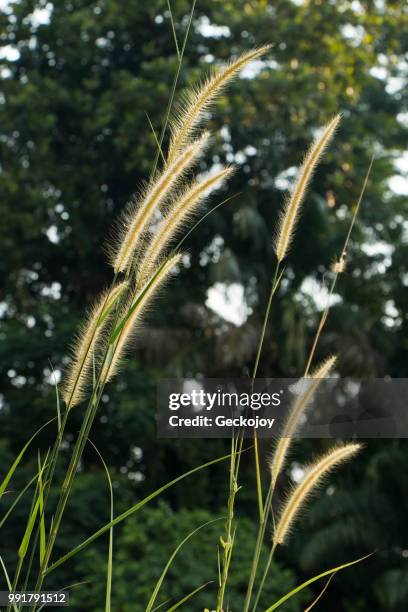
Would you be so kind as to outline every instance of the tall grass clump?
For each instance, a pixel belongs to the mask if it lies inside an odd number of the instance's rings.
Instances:
[[[179,246],[208,196],[226,182],[235,170],[231,166],[213,168],[204,176],[195,175],[195,167],[211,141],[211,133],[200,129],[212,104],[238,72],[268,51],[267,45],[243,54],[236,59],[214,70],[202,83],[188,92],[174,112],[168,114],[165,120],[170,126],[168,150],[162,153],[162,165],[154,162],[151,176],[128,205],[117,223],[113,238],[107,248],[113,276],[110,286],[103,291],[85,317],[71,351],[71,361],[64,375],[61,391],[57,388],[58,429],[53,447],[47,453],[38,455],[38,472],[22,493],[33,485],[34,492],[25,530],[17,555],[17,565],[12,579],[0,558],[10,590],[24,589],[32,584],[37,591],[42,589],[46,578],[60,566],[104,534],[109,532],[109,547],[105,610],[111,610],[113,550],[113,529],[172,486],[198,471],[225,459],[230,461],[227,514],[218,552],[218,588],[215,596],[217,612],[225,612],[225,601],[230,573],[233,569],[234,544],[239,534],[234,519],[235,504],[239,490],[239,473],[243,444],[243,431],[232,439],[230,452],[224,457],[216,458],[190,470],[159,488],[118,516],[114,516],[112,483],[107,466],[97,450],[107,475],[110,492],[110,521],[81,543],[58,559],[52,558],[76,474],[107,384],[112,380],[134,341],[145,316],[160,292],[183,265],[183,254]],[[254,435],[259,516],[258,531],[243,612],[256,609],[276,546],[285,542],[297,516],[312,492],[328,473],[359,450],[359,444],[337,446],[310,466],[303,481],[289,495],[273,532],[269,558],[263,572],[260,589],[255,597],[253,590],[259,570],[260,555],[272,515],[272,500],[277,478],[282,472],[302,414],[311,407],[314,393],[335,366],[336,357],[327,358],[309,377],[309,371],[320,334],[327,317],[327,308],[317,330],[304,372],[304,390],[295,400],[270,462],[270,477],[266,496],[263,492],[257,439]],[[284,270],[282,263],[288,256],[301,206],[314,171],[339,124],[340,116],[336,115],[317,136],[306,156],[284,206],[274,241],[276,264],[252,373],[252,382],[256,379],[273,299],[278,290]],[[55,482],[56,468],[67,422],[72,409],[84,403],[80,429],[73,443],[61,484]],[[204,525],[193,531],[179,544],[166,564],[146,606],[146,610],[153,610],[160,587],[173,560],[187,541],[202,529]],[[23,448],[0,485],[0,498],[34,438],[37,432]],[[335,279],[344,270],[346,249],[355,215],[343,251],[334,267]],[[187,595],[180,593],[180,601],[173,603],[172,611],[201,589],[196,589]],[[56,508],[50,508],[50,490],[53,485],[58,492]],[[181,66],[186,39],[181,50],[177,48]],[[0,527],[8,519],[7,515],[1,520]],[[41,565],[37,572],[37,554]],[[63,402],[61,419],[60,397]]]

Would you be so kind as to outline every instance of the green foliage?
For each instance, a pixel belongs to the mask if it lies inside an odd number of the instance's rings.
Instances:
[[[112,609],[136,612],[144,610],[156,583],[168,559],[176,547],[191,529],[217,517],[203,509],[174,511],[162,502],[157,508],[145,508],[141,522],[128,521],[116,539],[112,589]],[[156,605],[169,600],[174,603],[200,585],[212,580],[209,585],[193,598],[186,609],[199,610],[205,608],[213,609],[217,587],[217,542],[220,526],[216,523],[206,527],[186,544],[170,567],[157,599]],[[234,552],[226,602],[238,610],[242,608],[249,573],[254,540],[256,533],[254,526],[248,519],[240,518],[238,522],[237,543]],[[76,562],[75,572],[84,580],[89,580],[89,584],[72,594],[72,601],[76,610],[85,610],[83,602],[92,600],[95,612],[105,609],[100,585],[105,580],[106,558],[94,550],[84,553]],[[261,604],[265,608],[296,585],[294,574],[274,563],[270,580],[265,589]],[[306,596],[301,596],[287,605],[287,612],[295,612],[302,609],[301,603],[306,601]],[[266,546],[262,556],[262,563],[266,562]]]
[[[304,280],[321,280],[333,256],[337,255],[373,149],[377,156],[349,255],[349,267],[338,288],[343,300],[332,310],[320,353],[339,352],[343,374],[406,374],[407,333],[406,246],[403,241],[407,201],[390,190],[388,183],[407,137],[403,58],[407,51],[407,16],[404,2],[301,2],[254,0],[199,0],[180,78],[180,91],[201,77],[203,67],[254,45],[272,41],[269,61],[257,79],[242,78],[221,98],[212,117],[213,127],[220,128],[214,146],[221,161],[236,161],[241,165],[228,192],[240,195],[209,217],[189,239],[190,268],[178,278],[163,307],[152,313],[150,335],[141,338],[136,355],[117,384],[105,395],[93,438],[116,475],[115,511],[124,511],[129,504],[181,472],[222,452],[222,443],[157,442],[154,424],[155,382],[159,377],[203,373],[209,376],[242,375],[253,362],[273,261],[271,236],[291,168],[297,165],[315,129],[338,111],[343,112],[343,125],[313,182],[282,287],[265,344],[261,374],[299,374],[317,321],[313,292],[305,290]],[[47,19],[51,4],[41,0],[14,1],[0,14],[1,44],[13,46],[13,54],[0,60],[3,82],[0,97],[0,218],[1,259],[0,430],[1,465],[10,466],[30,433],[56,413],[49,362],[60,372],[69,343],[86,307],[110,278],[101,243],[112,220],[152,167],[157,148],[145,112],[159,132],[177,63],[170,17],[165,0],[133,3],[74,0],[54,3]],[[397,471],[391,464],[374,487],[374,463],[362,456],[350,481],[337,477],[337,495],[330,499],[330,512],[362,511],[352,524],[342,518],[328,531],[325,510],[315,520],[320,527],[293,558],[300,558],[297,573],[331,564],[342,542],[352,540],[339,561],[360,556],[360,545],[380,543],[385,551],[380,564],[371,563],[373,588],[369,598],[360,594],[361,570],[333,581],[330,610],[366,611],[381,606],[394,612],[406,608],[401,576],[406,572],[401,551],[406,538],[402,498],[405,454]],[[119,599],[138,581],[138,573],[122,579],[130,555],[140,576],[145,602],[173,547],[201,520],[204,506],[217,516],[224,499],[226,478],[224,466],[201,473],[192,489],[180,487],[168,493],[169,504],[183,516],[183,527],[170,542],[177,521],[169,508],[153,511],[172,527],[164,534],[151,518],[150,541],[139,545],[152,554],[156,528],[166,541],[148,577],[146,565],[127,552],[126,532],[134,527],[136,545],[143,534],[132,523],[122,532],[124,555],[113,585]],[[106,505],[106,484],[93,452],[86,452],[57,555],[81,541],[110,517],[101,515]],[[244,327],[230,326],[202,306],[213,281],[240,281],[252,312]],[[29,501],[24,497],[2,538],[7,568],[27,521]],[[104,570],[107,552],[98,544],[74,570],[70,566],[59,572],[56,587],[73,582],[74,572],[93,576],[92,554]],[[185,594],[214,572],[215,547],[207,556],[193,585],[179,572]],[[177,0],[173,5],[176,37],[181,42],[191,2]],[[37,459],[34,453],[22,473],[12,475],[12,489],[18,493],[35,474]],[[79,426],[83,413],[81,406],[72,413],[61,464]],[[249,486],[238,494],[243,513],[253,517],[253,500]],[[38,437],[43,457],[53,439],[55,429],[49,426]],[[250,483],[251,461],[243,459],[243,479]],[[289,571],[282,580],[282,593],[294,583]],[[241,560],[243,568],[253,552],[245,549]],[[2,497],[6,509],[13,501],[13,494]],[[196,596],[207,602],[206,590]],[[101,570],[99,587],[107,578]],[[364,473],[369,483],[361,487]],[[176,594],[170,583],[166,592]]]

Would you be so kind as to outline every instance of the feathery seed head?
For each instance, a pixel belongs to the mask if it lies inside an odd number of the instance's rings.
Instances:
[[[282,469],[289,451],[292,442],[292,438],[296,431],[302,415],[310,404],[316,391],[322,382],[329,374],[336,362],[337,358],[333,356],[327,359],[315,370],[310,378],[301,379],[304,384],[301,392],[296,398],[289,414],[281,435],[277,444],[269,465],[272,481],[275,483]]]
[[[196,180],[191,184],[175,199],[151,240],[138,266],[138,283],[141,284],[148,278],[152,270],[160,259],[160,257],[171,241],[197,211],[199,206],[209,194],[210,191],[216,188],[233,173],[234,169],[231,167],[225,167],[216,173],[202,180]]]
[[[312,493],[321,482],[324,477],[341,463],[351,458],[361,449],[361,445],[356,443],[352,443],[333,448],[309,467],[301,483],[297,485],[289,496],[282,511],[275,530],[273,538],[273,542],[274,546],[285,543],[298,514]]]
[[[327,377],[335,365],[337,361],[337,355],[332,355],[323,362],[313,371],[312,376],[313,379],[323,379]]]
[[[132,339],[143,314],[160,288],[170,276],[175,266],[181,262],[182,254],[178,253],[172,257],[156,270],[156,271],[145,285],[124,307],[121,314],[122,328],[114,343],[110,347],[107,358],[102,366],[101,379],[104,383],[108,382],[116,373],[127,347]]]
[[[228,63],[222,68],[217,69],[213,73],[202,85],[197,88],[190,90],[185,97],[184,102],[174,116],[171,123],[171,138],[168,155],[168,164],[172,161],[192,138],[195,130],[201,121],[205,113],[231,79],[235,77],[239,71],[243,68],[250,62],[258,58],[268,51],[271,45],[266,45],[256,49],[252,50],[239,56],[237,59]]]
[[[194,163],[208,142],[209,132],[204,132],[201,137],[191,143],[168,164],[161,173],[151,182],[144,195],[126,214],[122,222],[116,246],[111,255],[111,262],[116,273],[125,271],[131,265],[135,249],[148,226],[155,211],[165,202],[186,172]]]
[[[305,157],[305,159],[299,171],[298,176],[290,195],[287,199],[284,209],[280,216],[280,220],[275,242],[275,252],[280,263],[286,256],[292,241],[301,205],[305,195],[307,187],[315,169],[325,149],[337,128],[341,118],[340,115],[336,115],[324,128],[321,135],[316,138]]]
[[[91,309],[80,332],[72,350],[72,358],[65,382],[62,387],[62,396],[69,410],[84,398],[87,384],[89,382],[95,349],[99,341],[106,322],[113,309],[127,288],[127,282],[121,282],[110,290],[103,293]]]

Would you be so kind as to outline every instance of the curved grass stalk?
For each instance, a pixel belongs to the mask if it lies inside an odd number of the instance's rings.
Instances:
[[[152,594],[150,598],[146,608],[146,612],[152,612],[152,608],[157,597],[159,591],[167,572],[171,565],[174,559],[182,547],[197,533],[207,526],[222,519],[216,519],[207,522],[203,524],[189,533],[179,544],[173,552],[166,564],[156,584]]]

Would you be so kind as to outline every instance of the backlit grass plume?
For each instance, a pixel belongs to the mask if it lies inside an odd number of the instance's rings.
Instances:
[[[169,277],[175,266],[180,262],[182,255],[176,254],[165,262],[156,272],[149,281],[133,299],[123,308],[122,321],[125,321],[121,331],[116,340],[109,350],[102,368],[101,376],[101,380],[103,384],[109,381],[115,375],[122,360],[127,347],[132,340],[140,322],[141,324],[141,318],[146,309],[156,295],[158,291]]]
[[[185,146],[189,143],[205,113],[231,79],[250,62],[260,57],[269,50],[270,45],[266,45],[256,49],[252,50],[241,55],[235,60],[228,63],[222,68],[217,69],[210,75],[206,81],[197,88],[189,91],[186,96],[184,102],[174,116],[171,123],[171,137],[168,155],[168,163],[172,163],[174,159]]]
[[[185,173],[193,164],[204,148],[210,135],[206,131],[200,138],[191,143],[156,177],[152,179],[143,197],[128,209],[122,221],[116,245],[111,254],[111,262],[116,273],[125,271],[130,267],[135,250],[154,213],[160,205],[164,203]]]
[[[298,176],[291,193],[287,200],[283,211],[281,215],[275,245],[275,251],[279,263],[285,258],[290,247],[302,202],[312,175],[325,149],[333,135],[340,121],[340,115],[336,115],[325,127],[321,135],[316,138],[308,152],[302,165],[299,171]]]
[[[184,192],[179,195],[169,209],[159,226],[144,254],[138,267],[138,283],[142,284],[150,274],[159,260],[161,255],[180,229],[184,228],[186,223],[194,214],[209,192],[211,190],[217,187],[232,174],[233,168],[227,167],[222,169],[215,174],[201,181],[197,180],[187,187]]]
[[[294,403],[275,449],[270,465],[271,476],[273,483],[275,483],[283,467],[294,435],[302,415],[309,405],[317,389],[323,380],[328,376],[336,361],[336,357],[332,356],[323,362],[315,371],[310,378],[301,379],[307,385],[305,390],[298,396]]]
[[[280,515],[273,537],[273,542],[274,546],[285,543],[297,516],[300,511],[304,506],[311,494],[321,482],[324,477],[341,463],[351,458],[361,449],[361,445],[356,443],[352,443],[333,448],[309,467],[304,478],[301,483],[297,485],[289,496]]]
[[[94,350],[100,338],[106,322],[112,310],[127,287],[127,282],[122,282],[112,289],[103,293],[91,309],[72,349],[72,361],[65,381],[62,387],[62,394],[68,409],[79,403],[83,399],[86,386],[89,380],[92,369]]]

